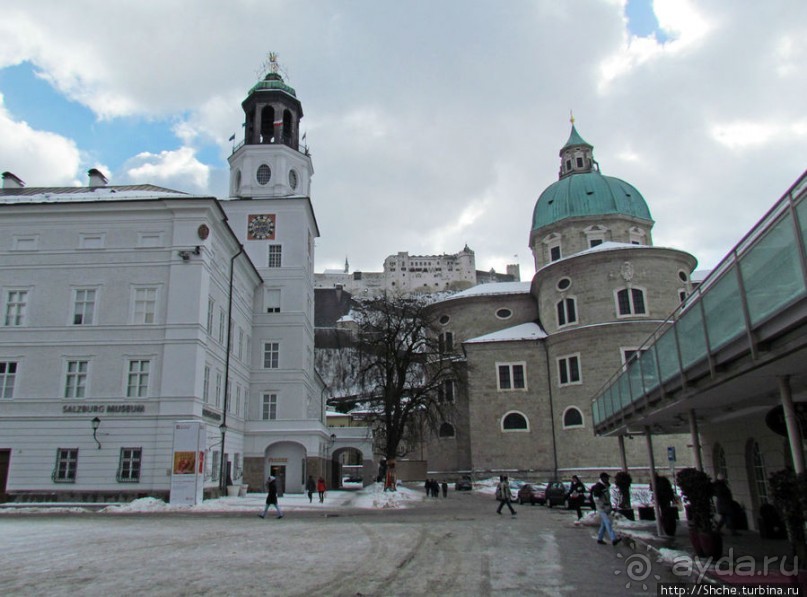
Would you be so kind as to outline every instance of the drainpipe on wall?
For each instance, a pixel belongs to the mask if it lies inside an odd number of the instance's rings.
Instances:
[[[224,394],[222,418],[222,422],[220,426],[221,434],[221,451],[219,471],[219,485],[222,495],[226,495],[226,488],[227,478],[226,463],[225,444],[226,424],[228,408],[228,391],[232,330],[233,285],[234,277],[234,260],[243,253],[244,249],[243,245],[239,243],[239,250],[231,259],[230,265],[228,295],[228,311],[226,348],[225,361]]]
[[[550,367],[550,363],[547,346],[544,346],[547,376],[547,384],[549,396],[550,418],[551,423],[552,439],[553,469],[553,479],[558,479],[558,463],[554,412],[552,386],[552,375]]]

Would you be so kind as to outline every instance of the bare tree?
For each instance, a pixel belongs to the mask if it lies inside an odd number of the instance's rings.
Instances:
[[[343,380],[356,390],[352,397],[364,404],[370,417],[376,424],[377,447],[388,461],[406,455],[422,441],[421,432],[424,428],[435,429],[446,420],[453,405],[446,395],[446,385],[459,383],[459,357],[439,334],[439,329],[428,308],[427,297],[385,295],[377,297],[357,300],[352,316],[356,323],[355,344],[351,352],[355,367],[351,367],[353,380]]]

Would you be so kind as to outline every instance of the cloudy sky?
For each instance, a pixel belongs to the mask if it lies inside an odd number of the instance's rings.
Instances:
[[[654,244],[686,249],[699,259],[701,268],[712,267],[807,167],[807,4],[804,0],[440,0],[120,0],[4,0],[0,28],[0,171],[11,171],[31,186],[86,184],[86,169],[98,166],[114,184],[149,182],[189,192],[226,196],[231,134],[243,138],[241,103],[270,51],[275,51],[306,112],[302,123],[314,161],[312,199],[322,235],[318,242],[316,271],[341,266],[347,256],[352,270],[380,271],[384,257],[402,250],[415,254],[454,253],[467,244],[476,252],[478,268],[502,270],[517,259],[525,281],[534,273],[528,242],[533,206],[541,191],[558,178],[559,150],[569,136],[571,109],[580,135],[593,145],[602,173],[628,180],[644,194],[655,220]]]

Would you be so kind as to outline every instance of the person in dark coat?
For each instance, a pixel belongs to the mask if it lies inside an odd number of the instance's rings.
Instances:
[[[443,498],[447,498],[448,487],[448,483],[444,480],[441,485]]]
[[[275,507],[277,514],[276,518],[283,518],[283,515],[278,503],[277,490],[276,477],[270,475],[267,480],[267,492],[266,504],[262,514],[257,515],[261,518],[265,518],[268,510],[271,505]]]
[[[306,491],[311,504],[314,491],[316,491],[316,483],[314,480],[312,475],[309,475],[306,484]]]
[[[733,495],[723,474],[719,473],[716,480],[713,485],[716,504],[716,511],[720,518],[717,524],[717,530],[720,531],[724,525],[729,529],[732,535],[739,535],[736,529],[732,514],[732,509]]]
[[[511,505],[512,497],[512,493],[509,484],[509,480],[507,476],[500,476],[500,481],[496,489],[496,498],[500,502],[497,510],[497,514],[501,514],[502,508],[506,505],[509,509],[512,516],[516,516],[516,512]]]
[[[582,519],[582,506],[585,500],[586,488],[577,475],[572,475],[569,491],[567,494],[567,498],[571,508],[576,510],[578,520]]]
[[[621,538],[617,536],[612,527],[611,518],[612,508],[610,486],[609,480],[610,476],[604,472],[600,474],[600,480],[592,486],[591,492],[596,508],[601,520],[597,538],[597,544],[603,544],[607,543],[603,539],[605,534],[608,534],[614,546],[620,542]]]

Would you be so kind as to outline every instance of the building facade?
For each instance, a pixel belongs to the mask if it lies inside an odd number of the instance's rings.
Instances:
[[[428,442],[429,471],[451,477],[463,472],[486,476],[503,472],[530,479],[565,478],[574,473],[591,480],[602,470],[620,470],[622,455],[617,439],[596,437],[592,430],[590,398],[616,370],[631,358],[646,336],[653,332],[692,289],[691,275],[697,261],[684,251],[652,246],[653,222],[644,198],[633,186],[617,178],[601,175],[592,148],[573,127],[569,139],[561,150],[560,179],[543,191],[535,205],[529,240],[537,271],[531,283],[479,285],[436,303],[431,307],[445,334],[466,363],[465,379],[457,379],[455,420],[449,421]],[[659,466],[668,469],[667,446],[687,458],[687,437],[672,435],[659,440],[654,453]],[[647,479],[647,448],[643,442],[624,442],[627,461],[646,464],[637,468],[639,478]]]
[[[204,435],[202,461],[205,494],[215,494],[227,484],[245,484],[261,490],[268,474],[277,475],[285,492],[302,492],[307,474],[328,476],[341,451],[349,450],[371,463],[371,442],[357,432],[342,436],[327,427],[322,381],[314,370],[314,239],[320,234],[308,194],[313,170],[310,156],[299,144],[299,122],[304,113],[294,90],[273,70],[250,90],[242,105],[245,115],[245,138],[229,158],[231,198],[196,197],[150,185],[109,186],[101,173],[92,169],[88,188],[28,188],[14,175],[6,172],[0,199],[0,287],[3,319],[0,340],[0,474],[2,495],[33,499],[125,499],[145,495],[167,497],[171,485],[173,432],[178,421],[201,423]]]

